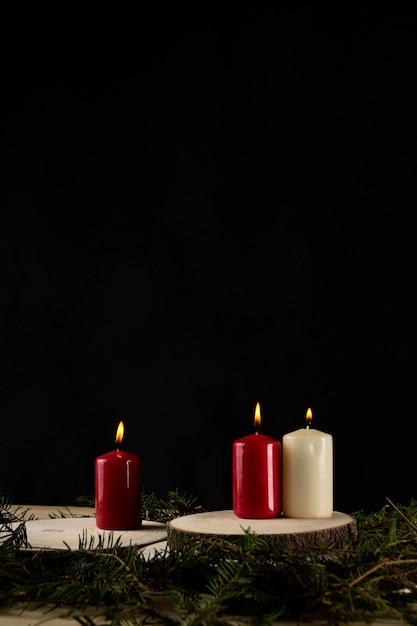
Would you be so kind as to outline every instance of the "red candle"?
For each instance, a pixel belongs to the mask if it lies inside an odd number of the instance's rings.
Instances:
[[[255,410],[255,433],[236,440],[233,444],[233,509],[236,516],[243,518],[270,518],[277,517],[281,512],[281,445],[279,441],[257,432],[261,422],[259,402]]]
[[[122,442],[124,431],[124,424],[120,422],[117,430],[116,439],[117,449],[98,457],[95,462],[95,490],[96,522],[97,528],[111,530],[124,530],[140,528],[142,523],[141,506],[141,489],[140,458],[133,454],[118,449],[118,445]]]

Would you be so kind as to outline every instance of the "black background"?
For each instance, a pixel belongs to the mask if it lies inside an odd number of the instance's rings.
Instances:
[[[2,21],[3,197],[0,226],[0,407],[1,423],[0,492],[18,503],[72,505],[77,496],[94,494],[94,458],[112,449],[118,420],[126,421],[125,448],[141,456],[143,489],[163,496],[174,487],[193,495],[208,509],[231,508],[231,448],[233,440],[253,431],[254,403],[261,402],[264,433],[277,438],[304,425],[305,409],[313,406],[315,427],[333,434],[335,459],[335,510],[380,509],[387,498],[406,504],[416,495],[414,427],[415,399],[414,317],[415,179],[415,23],[410,4],[341,6],[310,3],[276,3],[272,7],[202,3],[179,6],[137,2],[106,9],[72,5],[48,10],[34,6],[10,12]]]

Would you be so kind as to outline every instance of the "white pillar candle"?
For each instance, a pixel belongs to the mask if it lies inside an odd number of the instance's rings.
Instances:
[[[284,435],[282,441],[282,507],[284,516],[290,518],[322,518],[331,517],[333,513],[333,439],[331,435],[310,427],[312,416],[311,409],[308,409],[306,416],[307,423],[306,427]]]

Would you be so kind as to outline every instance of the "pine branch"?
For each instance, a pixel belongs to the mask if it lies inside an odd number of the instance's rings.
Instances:
[[[375,565],[355,579],[349,582],[349,587],[352,587],[362,581],[367,577],[371,575],[380,569],[392,566],[400,566],[412,564],[417,564],[417,559],[403,559],[399,558],[401,559],[383,561]]]
[[[417,532],[417,525],[411,522],[407,517],[401,510],[401,509],[394,504],[389,498],[386,498],[388,503],[392,506],[392,507],[411,527],[412,528]]]
[[[9,501],[0,504],[0,607],[18,602],[65,607],[80,623],[91,624],[102,615],[114,626],[124,624],[204,624],[269,623],[278,618],[296,619],[318,617],[334,625],[355,621],[371,622],[380,617],[393,617],[409,623],[417,623],[417,504],[414,500],[407,507],[390,503],[372,514],[355,513],[359,540],[348,550],[319,551],[279,549],[270,544],[267,537],[256,535],[248,531],[241,537],[231,540],[220,537],[209,537],[198,545],[198,554],[192,541],[179,550],[171,549],[150,559],[144,558],[135,546],[123,547],[111,537],[93,542],[81,537],[78,550],[29,551],[24,520],[16,519],[16,509],[11,510]],[[174,489],[162,500],[153,494],[144,497],[149,517],[160,521],[202,510],[195,499]],[[86,607],[94,611],[94,616],[85,613]]]
[[[197,498],[184,493],[180,493],[177,489],[167,492],[168,499],[163,499],[159,498],[153,493],[148,494],[142,493],[142,516],[147,519],[164,523],[174,518],[190,514],[198,513],[203,511],[202,506],[197,503]]]

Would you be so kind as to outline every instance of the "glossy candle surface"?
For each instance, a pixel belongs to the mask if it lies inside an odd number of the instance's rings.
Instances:
[[[107,453],[97,458],[95,464],[95,489],[96,523],[98,528],[110,530],[131,530],[140,528],[142,523],[141,506],[141,484],[140,457],[126,451],[116,450]]]
[[[233,441],[232,461],[233,483],[233,510],[236,516],[243,518],[254,518],[259,519],[277,517],[281,512],[281,445],[279,441],[263,434],[255,433]]]
[[[331,517],[333,513],[333,439],[331,435],[312,428],[306,427],[284,435],[282,442],[282,506],[284,516],[291,518],[320,518]]]

